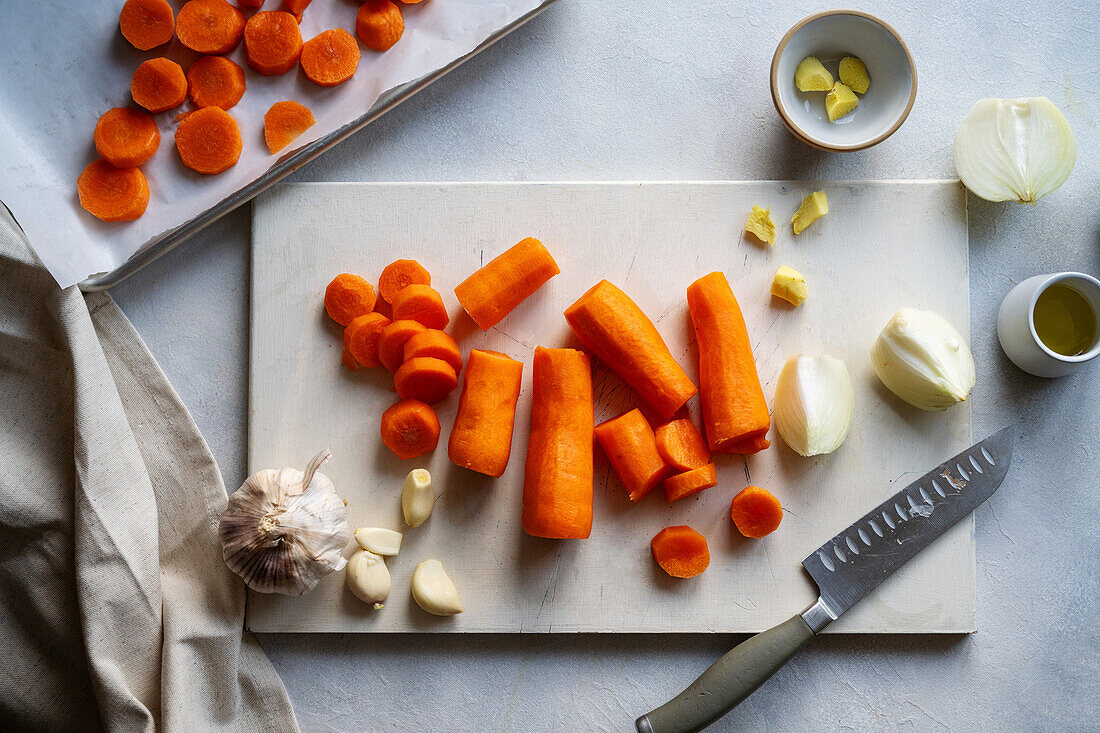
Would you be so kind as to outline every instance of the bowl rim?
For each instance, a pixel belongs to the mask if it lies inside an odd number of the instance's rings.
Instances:
[[[813,14],[804,18],[790,28],[780,41],[773,56],[770,71],[770,81],[773,103],[785,126],[794,136],[810,146],[827,151],[852,152],[867,149],[890,137],[905,122],[915,102],[918,86],[917,71],[913,57],[907,45],[899,34],[892,26],[876,16],[863,11],[847,9],[834,9]],[[821,18],[836,15],[849,15],[863,18],[879,25],[895,38],[906,55],[911,75],[911,87],[908,101],[901,115],[889,129],[868,141],[847,145],[831,144],[818,139],[801,128],[788,113],[786,107],[780,100],[778,90],[778,73],[779,61],[792,37],[806,25]]]

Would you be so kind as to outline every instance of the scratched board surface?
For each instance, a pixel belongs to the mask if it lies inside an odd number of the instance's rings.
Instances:
[[[346,500],[352,526],[383,526],[406,531],[401,553],[389,561],[393,590],[385,608],[375,612],[347,591],[342,571],[324,579],[310,594],[294,598],[249,594],[247,626],[255,631],[348,632],[754,632],[802,611],[817,595],[800,564],[802,558],[894,491],[971,443],[969,402],[941,414],[917,411],[885,392],[871,371],[867,350],[880,329],[899,306],[934,309],[969,334],[967,225],[964,192],[956,182],[925,182],[842,182],[286,184],[257,199],[254,212],[249,437],[249,469],[298,465],[327,445],[336,457],[324,468]],[[595,518],[591,539],[554,541],[528,537],[519,526],[522,483],[529,419],[532,347],[575,345],[561,312],[601,277],[622,287],[656,323],[674,355],[695,380],[697,365],[685,299],[686,285],[712,270],[725,271],[744,312],[769,405],[779,369],[795,353],[825,352],[846,360],[856,392],[856,417],[848,441],[833,455],[807,459],[795,455],[772,433],[773,447],[753,457],[717,456],[720,484],[700,494],[668,505],[659,491],[632,505],[597,448],[595,463]],[[433,456],[399,462],[380,444],[378,415],[395,400],[390,374],[381,368],[352,373],[340,366],[340,330],[322,312],[323,287],[339,272],[355,272],[375,282],[383,266],[396,258],[416,258],[428,268],[447,305],[464,356],[472,347],[500,350],[525,363],[510,465],[501,479],[489,479],[450,465],[444,448],[458,401],[458,390],[438,406],[443,435]],[[973,523],[968,517],[842,618],[829,631],[900,633],[975,630]],[[489,332],[482,332],[461,312],[452,287],[493,256],[526,236],[541,238],[563,271]],[[663,527],[688,523],[708,538],[712,565],[699,577],[686,581],[669,578],[653,562],[648,541]],[[419,610],[408,593],[413,567],[428,557],[440,559],[460,591],[466,612],[445,620]],[[786,510],[780,529],[763,540],[742,539],[728,517],[731,497],[750,483],[770,489]],[[438,498],[432,518],[415,530],[403,527],[399,499],[403,476],[415,466],[431,470]],[[637,397],[597,362],[593,372],[597,422],[633,408]],[[768,296],[768,284],[779,264],[793,266],[808,278],[810,299],[797,310]],[[741,228],[753,204],[770,207],[780,232],[774,249],[757,244]],[[825,190],[831,212],[797,237],[788,225],[804,194]],[[698,398],[689,405],[698,424]]]

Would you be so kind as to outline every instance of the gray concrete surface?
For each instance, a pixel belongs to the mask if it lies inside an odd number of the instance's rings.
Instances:
[[[1079,139],[1079,164],[1065,187],[1033,208],[970,200],[973,349],[978,367],[974,424],[975,436],[1017,420],[1023,431],[1010,479],[977,514],[979,633],[963,637],[835,637],[820,639],[714,730],[847,731],[1080,731],[1100,729],[1098,516],[1100,512],[1100,368],[1052,382],[1016,371],[999,350],[994,331],[996,305],[1013,284],[1032,274],[1072,269],[1100,275],[1100,151],[1097,147],[1100,98],[1098,6],[1090,0],[858,3],[896,25],[917,59],[921,89],[910,119],[892,139],[869,151],[846,155],[817,153],[791,139],[770,106],[767,73],[774,45],[790,25],[820,7],[804,2],[562,0],[556,8],[294,176],[298,180],[404,180],[944,178],[953,176],[950,148],[955,128],[973,103],[983,96],[1047,95],[1064,110]],[[304,731],[627,731],[634,717],[675,693],[736,640],[728,636],[364,636],[271,635],[260,638],[284,678]],[[230,487],[245,477],[249,211],[246,207],[225,219],[112,292],[162,365],[209,441]]]

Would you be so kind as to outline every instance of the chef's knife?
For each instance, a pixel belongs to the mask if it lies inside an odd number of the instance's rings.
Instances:
[[[718,660],[677,697],[635,721],[638,733],[685,733],[701,730],[724,715],[751,694],[818,633],[920,551],[992,495],[1004,479],[1011,461],[1016,429],[1010,425],[940,465],[886,500],[805,558],[802,563],[819,588],[819,598],[807,610],[770,629],[747,639]]]

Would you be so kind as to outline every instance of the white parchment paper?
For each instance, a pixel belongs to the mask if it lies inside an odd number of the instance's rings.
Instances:
[[[133,70],[145,59],[166,55],[186,68],[199,56],[175,41],[145,53],[132,48],[118,31],[118,13],[123,0],[99,0],[76,3],[20,3],[4,0],[0,7],[0,198],[11,210],[44,263],[63,288],[119,266],[145,244],[198,215],[268,171],[280,159],[366,113],[384,91],[429,74],[473,50],[490,35],[541,4],[543,0],[431,0],[415,5],[401,5],[407,27],[400,41],[386,53],[375,53],[360,44],[361,60],[354,78],[335,88],[314,86],[298,69],[278,77],[261,77],[246,66],[243,44],[228,56],[245,69],[247,89],[241,101],[229,111],[241,127],[243,149],[238,165],[217,176],[202,176],[181,165],[173,143],[176,116],[193,108],[189,101],[175,110],[155,115],[163,138],[156,156],[143,166],[152,194],[144,217],[129,223],[102,223],[79,207],[75,181],[82,170],[95,156],[92,135],[97,118],[110,107],[132,105],[128,85]],[[268,153],[263,138],[263,114],[276,100],[298,100],[313,111],[318,123],[276,157]],[[343,28],[354,34],[358,3],[351,0],[314,0],[304,13],[301,29],[305,41],[328,28]],[[267,0],[264,10],[279,9],[279,0]],[[176,12],[183,3],[171,0]]]

